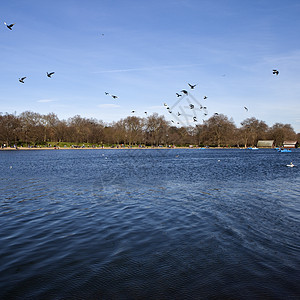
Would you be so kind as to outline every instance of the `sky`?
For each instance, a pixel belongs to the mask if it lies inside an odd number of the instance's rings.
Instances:
[[[67,119],[76,115],[86,118],[93,118],[109,123],[132,115],[144,117],[156,112],[171,121],[179,109],[197,117],[196,124],[190,117],[186,118],[191,125],[200,124],[215,113],[224,114],[239,127],[243,120],[254,117],[265,122],[270,126],[276,123],[291,124],[296,132],[300,133],[300,37],[300,2],[296,0],[103,0],[53,0],[49,1],[31,0],[0,1],[0,112],[19,114],[27,110],[43,114],[54,113],[61,119]],[[199,108],[192,113],[188,103],[207,106],[207,117]],[[179,99],[175,93],[182,94],[182,90],[188,91],[190,98],[184,95]],[[173,108],[173,114],[169,113],[164,103]],[[46,72],[55,72],[51,78],[46,77]],[[15,25],[9,30],[4,23]],[[273,74],[272,69],[280,71],[278,76]],[[26,76],[23,84],[17,80]],[[197,85],[192,91],[188,84]],[[119,96],[115,100],[111,95]]]

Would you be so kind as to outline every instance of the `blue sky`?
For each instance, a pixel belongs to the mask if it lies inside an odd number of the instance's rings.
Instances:
[[[278,122],[291,124],[296,132],[300,132],[300,38],[300,2],[296,0],[152,0],[58,0],[45,1],[35,0],[13,0],[0,2],[0,52],[1,112],[18,113],[29,110],[43,114],[54,112],[62,120],[76,115],[111,122],[131,115],[132,109],[136,111],[135,115],[143,117],[146,110],[150,114],[156,111],[171,121],[172,117],[162,103],[172,106],[177,100],[176,93],[185,88],[208,109],[207,119],[216,112],[232,117],[237,127],[246,118],[253,117],[264,121],[270,126]],[[12,31],[5,27],[4,23],[15,23]],[[189,88],[188,83],[198,84],[192,92]],[[23,76],[27,76],[24,85],[17,80]],[[47,77],[46,72],[56,71],[52,78]],[[279,76],[271,74],[273,69],[279,69]],[[118,95],[117,99],[112,99],[111,94]],[[199,117],[200,125],[203,117]],[[204,95],[209,98],[203,100]]]

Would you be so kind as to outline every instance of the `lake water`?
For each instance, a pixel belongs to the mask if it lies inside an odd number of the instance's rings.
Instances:
[[[208,149],[114,150],[54,150],[0,151],[0,178],[0,299],[225,299],[288,299],[300,297],[300,153],[298,148],[290,153],[279,153],[272,149],[246,150],[235,149],[229,150]],[[297,167],[291,168],[285,166],[292,161]]]

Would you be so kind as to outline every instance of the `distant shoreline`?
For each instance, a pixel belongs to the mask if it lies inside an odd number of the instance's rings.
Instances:
[[[245,149],[247,148],[243,148],[213,147],[206,148],[202,147],[118,147],[120,148],[114,147],[75,147],[24,147],[20,147],[16,148],[12,147],[8,147],[4,148],[0,148],[0,151],[7,151],[12,150],[10,151],[29,150],[138,150],[165,149],[163,150],[172,149],[223,149]]]
[[[52,147],[17,147],[19,148],[10,147],[0,148],[0,151],[17,151],[22,150],[20,151],[26,150],[24,151],[31,150],[153,150],[157,149],[164,150],[188,149],[198,149],[202,150],[215,149],[236,149],[245,150],[248,148],[240,147],[211,147],[207,148],[203,147],[153,147],[149,146],[150,147],[102,147]],[[274,148],[260,148],[263,149],[276,149]]]
[[[36,147],[23,147],[13,148],[8,147],[10,148],[0,148],[0,151],[7,151],[12,150],[10,151],[29,150],[137,150],[158,149],[201,149],[201,147],[150,147],[118,147],[120,148],[114,147],[86,147]],[[214,148],[210,148],[208,149],[212,149]],[[220,148],[218,149],[222,149],[224,148]]]

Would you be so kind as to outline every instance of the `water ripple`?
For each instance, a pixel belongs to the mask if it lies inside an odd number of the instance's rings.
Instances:
[[[158,150],[133,151],[129,150],[42,151],[1,153],[0,167],[4,174],[0,181],[0,222],[0,247],[0,299],[183,299],[187,298],[286,299],[299,295],[300,236],[299,219],[299,170],[286,170],[285,163],[286,158],[270,150],[263,150],[256,154],[239,150]],[[297,160],[299,152],[294,152],[293,162]]]

